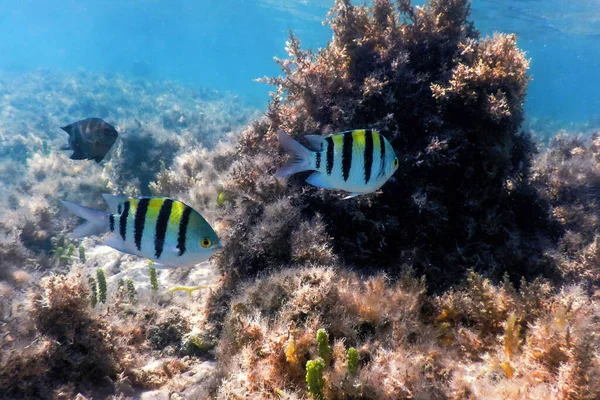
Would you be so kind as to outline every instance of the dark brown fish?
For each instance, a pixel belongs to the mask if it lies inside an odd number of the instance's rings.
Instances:
[[[70,158],[74,160],[92,159],[99,163],[102,161],[118,137],[118,133],[114,127],[98,117],[81,120],[61,128],[69,134],[69,144],[61,147],[61,150],[75,150]]]

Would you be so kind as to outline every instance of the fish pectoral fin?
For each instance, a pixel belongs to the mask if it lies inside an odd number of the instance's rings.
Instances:
[[[314,186],[322,188],[330,189],[332,188],[330,184],[324,180],[325,176],[327,176],[322,173],[318,172],[313,172],[306,180],[306,182]]]
[[[348,196],[345,197],[341,200],[346,200],[352,198],[353,198],[362,194],[365,194],[363,193],[359,193],[351,192],[353,193],[349,193]]]

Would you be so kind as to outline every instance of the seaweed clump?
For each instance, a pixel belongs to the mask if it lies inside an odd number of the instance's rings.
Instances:
[[[427,295],[424,279],[416,279],[408,269],[394,282],[381,275],[366,279],[354,273],[328,268],[307,268],[299,271],[285,270],[249,283],[232,302],[218,349],[218,360],[223,378],[217,390],[217,398],[310,398],[343,399],[357,398],[382,399],[437,398],[484,399],[493,398],[515,399],[530,398],[591,399],[600,397],[600,352],[597,346],[599,322],[597,299],[590,297],[579,285],[554,289],[546,280],[538,279],[517,289],[507,280],[498,285],[472,271],[460,286],[440,296]],[[332,346],[326,355],[321,349]],[[324,326],[329,335],[321,333]]]
[[[266,117],[245,129],[238,144],[238,157],[223,188],[236,203],[223,219],[235,240],[228,241],[218,263],[221,269],[232,276],[249,277],[260,271],[290,263],[332,265],[338,262],[360,270],[386,269],[394,275],[405,262],[427,276],[431,289],[438,290],[460,281],[469,267],[500,280],[506,271],[513,280],[552,272],[549,260],[542,255],[545,243],[556,238],[557,231],[547,220],[545,207],[527,181],[534,147],[530,137],[520,131],[529,64],[513,35],[498,34],[482,40],[469,19],[469,0],[434,0],[422,7],[412,7],[408,0],[394,5],[388,0],[374,0],[372,6],[354,6],[347,0],[336,1],[328,20],[333,32],[332,41],[317,53],[301,48],[299,39],[292,35],[287,43],[288,59],[278,60],[284,76],[262,80],[276,86]],[[273,178],[276,167],[284,162],[274,133],[278,128],[300,139],[302,133],[330,133],[357,128],[376,128],[390,140],[401,160],[397,176],[384,186],[381,193],[342,202],[338,193],[304,185],[302,173],[285,182]]]
[[[557,247],[550,252],[564,278],[574,281],[584,281],[597,288],[600,281],[600,236],[598,232],[600,225],[600,134],[596,133],[587,138],[580,135],[567,136],[563,133],[556,136],[545,151],[535,161],[531,181],[545,200],[551,207],[550,211],[553,219],[562,227],[563,233],[560,238]]]
[[[93,317],[90,311],[89,290],[83,279],[77,273],[64,276],[51,276],[43,279],[40,290],[31,293],[29,313],[39,335],[25,348],[15,348],[7,352],[0,365],[0,385],[3,389],[3,395],[9,398],[52,398],[52,390],[69,384],[79,391],[95,386],[99,393],[104,392],[108,394],[115,390],[110,384],[118,379],[118,373],[122,371],[123,352],[116,343],[110,340],[111,331],[108,325]]]

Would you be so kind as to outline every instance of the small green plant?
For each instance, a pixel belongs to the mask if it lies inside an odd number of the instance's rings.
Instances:
[[[325,361],[320,357],[314,360],[309,360],[306,365],[306,380],[308,391],[310,395],[313,399],[323,399],[323,392],[324,382],[323,373],[325,366]]]
[[[348,372],[353,375],[357,373],[358,369],[358,351],[353,347],[352,347],[348,349],[347,356],[347,364]]]
[[[129,300],[132,304],[136,303],[137,299],[137,292],[134,286],[134,283],[132,279],[128,278],[125,281],[127,295]]]
[[[226,195],[224,192],[220,192],[217,197],[217,205],[220,206],[224,206],[228,200]]]
[[[64,236],[59,236],[51,239],[51,243],[53,248],[52,252],[55,260],[59,267],[63,267],[69,265],[73,260],[75,252],[75,245],[67,240]]]
[[[79,258],[82,263],[86,263],[86,258],[85,249],[83,245],[80,245],[78,249],[79,251]]]
[[[56,248],[64,248],[65,244],[65,240],[66,240],[64,236],[56,236],[58,237],[53,237],[51,240],[52,245]]]
[[[217,343],[217,338],[210,334],[197,329],[191,331],[183,336],[182,341],[182,349],[186,355],[204,355],[208,354],[216,347]]]
[[[125,279],[118,279],[117,286],[115,294],[115,298],[117,301],[117,303],[125,302],[125,301],[131,304],[137,304],[137,298],[138,294],[135,288],[134,282],[130,277]]]
[[[149,268],[150,274],[150,281],[152,289],[152,290],[154,293],[158,292],[158,286],[157,273],[156,268],[151,267]]]
[[[328,334],[325,329],[321,328],[317,332],[316,338],[318,346],[318,353],[319,357],[323,359],[326,364],[329,364],[331,349],[329,342],[329,338]]]
[[[98,268],[97,270],[98,292],[98,301],[102,303],[106,303],[107,295],[107,285],[106,278],[104,272],[102,268]]]
[[[98,293],[96,280],[92,277],[91,276],[88,280],[91,290],[91,305],[93,309],[97,304],[98,298]]]

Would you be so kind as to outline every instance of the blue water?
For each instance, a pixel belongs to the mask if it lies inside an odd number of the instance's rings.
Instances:
[[[265,107],[271,87],[252,81],[257,77],[278,75],[279,70],[272,57],[286,57],[285,44],[288,30],[292,30],[301,38],[304,45],[316,48],[325,45],[330,36],[329,27],[321,24],[333,0],[101,0],[92,1],[0,0],[0,69],[20,72],[42,68],[72,71],[82,68],[89,71],[112,72],[139,76],[145,79],[169,79],[235,93],[255,106]],[[472,8],[472,19],[484,35],[498,31],[517,33],[519,46],[525,50],[531,59],[531,81],[526,108],[528,119],[536,125],[546,121],[560,127],[579,129],[600,126],[600,80],[597,72],[600,61],[600,0],[474,0]]]

